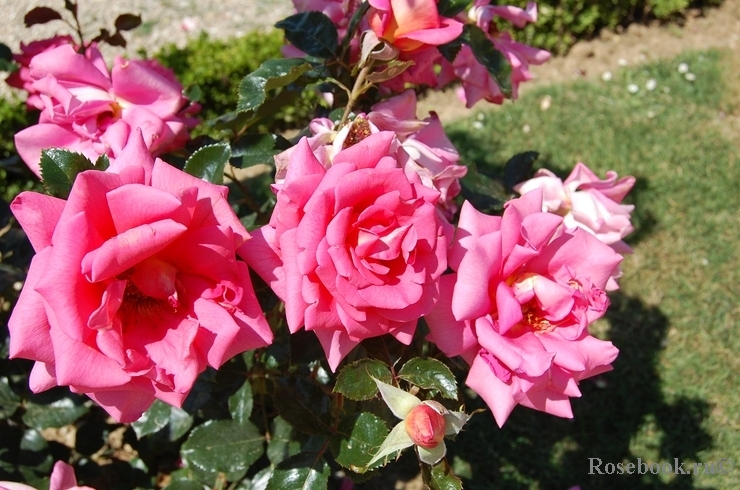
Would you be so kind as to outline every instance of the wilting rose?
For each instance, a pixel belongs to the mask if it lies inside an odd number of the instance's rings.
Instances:
[[[93,490],[91,487],[78,485],[73,467],[61,461],[57,461],[54,466],[50,479],[49,490]],[[37,490],[33,487],[20,483],[0,481],[0,490]]]
[[[153,162],[140,135],[106,172],[89,171],[78,174],[67,201],[32,192],[21,193],[10,206],[36,251],[25,284],[9,322],[10,357],[36,360],[30,379],[31,391],[40,392],[57,385],[68,385],[73,392],[87,394],[120,422],[133,422],[157,399],[179,407],[206,366],[218,367],[237,353],[267,345],[273,338],[253,291],[246,263],[236,260],[235,250],[250,237],[226,202],[227,189],[193,177],[159,160]]]
[[[30,75],[30,70],[29,66],[33,58],[37,55],[62,45],[70,44],[74,46],[74,42],[71,36],[66,35],[64,36],[55,36],[51,38],[31,42],[28,44],[21,42],[20,47],[20,53],[13,55],[13,59],[19,66],[18,70],[10,74],[6,79],[6,83],[12,87],[24,90],[28,92],[27,105],[38,109],[43,109],[43,104],[37,95],[37,91],[32,86],[34,80]]]
[[[411,341],[418,319],[429,311],[438,296],[438,279],[447,266],[446,251],[448,225],[439,218],[435,207],[440,193],[423,185],[415,174],[408,176],[395,159],[397,140],[392,132],[379,132],[336,154],[328,170],[317,160],[304,137],[291,155],[285,179],[277,193],[277,203],[269,224],[254,232],[254,237],[239,250],[250,266],[267,282],[284,302],[289,330],[295,332],[302,327],[315,332],[325,351],[331,368],[335,369],[346,354],[363,339],[388,334],[407,344]]]
[[[476,211],[467,201],[463,206],[454,243],[450,252],[450,266],[457,272],[442,277],[440,299],[426,319],[431,331],[430,338],[448,357],[462,355],[472,366],[465,382],[482,397],[492,410],[497,423],[501,426],[515,406],[519,404],[563,417],[572,417],[569,396],[580,396],[577,381],[610,370],[618,351],[610,342],[599,340],[589,334],[587,326],[603,315],[608,305],[604,286],[623,257],[583,230],[563,231],[561,217],[541,211],[542,199],[540,191],[534,191],[507,203],[503,217],[488,216]]]
[[[634,206],[620,203],[635,184],[635,177],[629,176],[618,179],[617,173],[612,171],[607,172],[606,179],[602,180],[584,164],[579,162],[564,182],[548,169],[539,169],[533,178],[517,185],[515,189],[522,194],[540,188],[543,193],[543,210],[560,215],[564,217],[564,225],[570,228],[582,228],[598,238],[601,242],[614,246],[621,254],[630,250],[621,240],[634,230],[630,220]]]
[[[85,54],[77,54],[71,45],[63,45],[36,55],[30,63],[31,88],[38,93],[41,112],[39,123],[15,134],[15,143],[21,158],[39,176],[41,150],[53,147],[64,148],[81,153],[93,161],[103,154],[114,159],[134,136],[136,128],[141,129],[148,149],[154,156],[181,146],[189,139],[188,130],[196,122],[182,113],[187,101],[182,94],[182,87],[171,72],[152,60],[143,61],[116,59],[112,71],[108,70],[100,53],[95,47],[88,48]]]
[[[458,37],[462,32],[463,25],[456,20],[439,16],[436,0],[368,0],[371,6],[367,16],[371,28],[379,38],[391,44],[403,52],[411,52],[426,46],[437,46],[451,41]]]

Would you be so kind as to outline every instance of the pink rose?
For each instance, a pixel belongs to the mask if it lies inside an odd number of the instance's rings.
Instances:
[[[34,56],[30,64],[31,88],[38,92],[41,112],[39,123],[16,134],[15,139],[17,149],[21,157],[36,175],[40,175],[39,163],[42,149],[53,147],[66,148],[83,154],[93,161],[103,154],[115,159],[133,136],[137,127],[142,130],[147,147],[154,156],[183,145],[188,139],[188,129],[196,122],[180,113],[188,101],[182,96],[182,87],[171,72],[154,61],[143,61],[116,59],[113,69],[109,72],[98,49],[90,46],[84,55],[76,53],[71,45],[63,45]]]
[[[153,163],[140,134],[106,172],[88,171],[78,175],[67,201],[32,192],[21,193],[10,206],[37,253],[32,262],[24,287],[9,322],[11,358],[20,357],[36,361],[29,380],[32,392],[40,392],[57,385],[68,385],[73,392],[87,394],[119,422],[133,422],[157,399],[181,407],[196,378],[208,365],[216,368],[238,353],[270,344],[273,337],[254,294],[246,264],[236,259],[235,250],[250,238],[226,201],[227,189],[190,176],[158,159]]]
[[[54,466],[52,472],[49,486],[49,490],[94,490],[89,486],[78,486],[73,467],[61,461],[57,461]],[[34,488],[24,484],[12,482],[4,482],[0,481],[0,490],[35,490]]]
[[[609,303],[603,288],[623,257],[584,231],[563,232],[561,216],[541,212],[542,200],[539,190],[507,203],[503,217],[488,216],[476,211],[467,201],[463,206],[454,243],[450,251],[450,266],[457,272],[442,278],[440,299],[426,319],[431,331],[430,338],[448,356],[462,355],[472,366],[465,383],[483,397],[501,427],[514,407],[519,404],[563,417],[572,417],[569,396],[581,396],[577,386],[579,380],[610,370],[618,351],[610,342],[599,340],[589,334],[587,326],[604,314]]]
[[[564,217],[564,225],[569,228],[581,228],[595,236],[605,244],[614,246],[619,253],[629,252],[630,248],[621,240],[634,230],[630,220],[634,206],[620,203],[635,184],[636,178],[629,176],[618,179],[617,173],[612,171],[607,172],[606,179],[601,180],[584,163],[578,163],[564,182],[548,169],[539,169],[533,178],[517,185],[514,189],[523,194],[538,188],[543,191],[543,211],[555,213]]]
[[[379,38],[391,44],[403,52],[411,52],[426,46],[437,46],[452,41],[462,33],[463,24],[456,20],[439,16],[436,0],[368,0],[371,6],[367,16],[371,28]]]
[[[35,41],[28,44],[21,42],[20,46],[21,54],[13,54],[13,60],[20,65],[18,70],[10,74],[6,79],[6,83],[12,87],[24,90],[29,94],[27,101],[28,106],[40,109],[44,106],[37,95],[37,91],[32,86],[33,80],[30,74],[30,70],[29,66],[33,58],[37,55],[62,45],[68,44],[74,46],[74,42],[71,36],[66,35],[64,36],[55,36],[51,38]]]
[[[439,218],[435,206],[439,198],[438,192],[423,185],[415,175],[406,174],[395,158],[396,137],[392,132],[379,132],[334,155],[332,166],[327,169],[316,159],[306,139],[302,139],[291,156],[284,182],[277,192],[277,203],[269,224],[256,231],[253,238],[238,250],[249,264],[273,289],[285,304],[287,322],[291,333],[303,327],[315,332],[325,351],[331,369],[335,370],[342,359],[363,339],[388,334],[407,344],[411,341],[418,319],[429,311],[438,295],[438,279],[447,266],[446,251],[448,225]]]

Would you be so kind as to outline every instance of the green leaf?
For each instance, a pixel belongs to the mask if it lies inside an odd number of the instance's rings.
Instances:
[[[383,443],[389,432],[385,422],[377,416],[369,412],[363,412],[358,414],[352,414],[341,421],[336,432],[331,439],[331,448],[336,461],[343,466],[355,472],[361,473],[367,471],[366,467]],[[373,467],[381,466],[379,461]]]
[[[327,434],[331,432],[331,423],[329,398],[317,384],[305,378],[279,378],[274,382],[273,402],[280,415],[296,429],[307,434]]]
[[[59,428],[74,422],[83,415],[87,413],[89,409],[82,405],[76,405],[71,398],[63,398],[48,405],[40,405],[29,402],[26,407],[26,411],[22,418],[25,424],[38,430],[42,430],[48,428]]]
[[[176,480],[169,484],[164,490],[204,490],[204,486],[201,484],[193,481],[181,480]]]
[[[232,416],[233,420],[241,424],[248,422],[249,418],[251,415],[253,407],[253,396],[251,384],[248,378],[247,378],[242,385],[234,394],[229,397],[228,402],[229,410]]]
[[[127,14],[122,14],[117,17],[114,24],[117,31],[126,31],[131,30],[141,25],[142,21],[141,17],[137,15],[126,13]]]
[[[425,479],[432,490],[462,490],[463,487],[462,482],[457,476],[455,476],[445,458],[438,463],[432,467],[430,472],[423,476],[428,476],[428,480]]]
[[[41,173],[45,186],[49,194],[59,198],[66,199],[78,174],[84,171],[95,169],[91,161],[81,154],[62,149],[48,149],[42,151],[40,163]]]
[[[24,19],[25,27],[30,27],[34,25],[47,23],[54,20],[62,20],[62,16],[54,9],[46,7],[36,7],[25,14]]]
[[[448,367],[440,361],[432,358],[413,358],[404,364],[398,373],[398,377],[427,390],[438,390],[443,397],[456,400],[458,399],[457,388],[457,384],[454,376]]]
[[[324,13],[316,11],[309,11],[292,15],[276,23],[274,27],[284,30],[286,39],[297,48],[309,55],[319,58],[332,58],[336,56],[338,49],[338,36],[336,26]]]
[[[237,112],[244,112],[258,109],[265,101],[267,97],[267,91],[283,87],[295,81],[302,75],[311,69],[311,65],[303,59],[294,59],[271,59],[266,61],[257,69],[242,79],[239,89],[239,100],[237,106]]]
[[[440,0],[437,6],[438,12],[441,17],[453,18],[458,14],[464,11],[469,4],[470,4],[470,0]]]
[[[194,419],[188,412],[180,408],[172,406],[170,409],[169,434],[169,441],[175,441],[187,433],[187,432],[192,426]]]
[[[330,468],[321,454],[310,452],[304,452],[291,457],[281,462],[275,469],[268,483],[266,490],[326,490],[330,473]]]
[[[150,434],[156,433],[165,427],[169,423],[171,411],[169,405],[159,400],[155,400],[151,407],[135,422],[131,423],[138,439]]]
[[[505,202],[509,199],[509,195],[506,191],[502,181],[494,179],[478,171],[476,164],[469,164],[467,174],[461,179],[462,193],[463,197],[472,203],[475,208],[484,213],[492,214],[501,211]]]
[[[392,375],[390,370],[386,364],[380,361],[371,359],[363,359],[345,366],[340,371],[333,391],[340,393],[349,398],[355,400],[366,400],[375,396],[378,391],[376,384],[372,377],[389,384],[392,383]]]
[[[273,465],[277,465],[284,460],[300,452],[301,448],[300,442],[295,439],[295,431],[293,427],[281,417],[279,416],[273,420],[271,427],[271,438],[267,448],[267,457]]]
[[[392,60],[388,62],[387,67],[380,71],[369,74],[366,78],[370,83],[379,83],[394,78],[402,73],[415,64],[413,61],[408,61]]]
[[[512,69],[510,64],[502,53],[494,47],[493,43],[487,36],[484,31],[475,25],[466,25],[465,28],[470,46],[476,58],[488,71],[506,97],[511,98],[512,93],[511,76]]]
[[[503,178],[505,186],[508,190],[513,191],[513,187],[520,182],[524,181],[528,177],[534,163],[539,158],[539,153],[532,151],[528,151],[514,155],[505,165]]]
[[[237,486],[235,490],[265,490],[272,474],[273,468],[268,466],[268,467],[262,469],[249,480],[244,479]]]
[[[11,72],[16,70],[17,66],[13,60],[13,54],[11,50],[6,44],[0,43],[0,71]]]
[[[94,165],[95,169],[99,170],[104,171],[108,169],[110,165],[110,160],[108,156],[104,154],[103,154],[99,156]]]
[[[356,9],[351,18],[346,31],[345,36],[342,42],[342,53],[345,53],[356,33],[362,19],[369,9],[370,7],[369,2],[362,2],[358,8]]]
[[[195,151],[187,160],[183,169],[187,173],[194,176],[215,184],[222,184],[225,165],[231,157],[231,151],[230,146],[225,142],[204,146]]]
[[[253,424],[246,422],[242,424],[229,420],[211,420],[195,428],[182,446],[181,455],[186,464],[214,476],[220,473],[225,474],[228,481],[237,481],[245,475],[251,465],[261,457],[264,451],[264,438]]]
[[[245,134],[232,144],[232,164],[244,168],[255,165],[265,163],[271,163],[273,156],[291,147],[291,142],[279,135],[269,134]]]
[[[20,405],[20,398],[15,394],[11,388],[7,377],[0,377],[0,419],[6,418],[13,415]]]

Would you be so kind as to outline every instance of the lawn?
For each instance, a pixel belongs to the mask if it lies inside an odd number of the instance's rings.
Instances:
[[[710,52],[687,53],[674,60],[619,71],[611,81],[583,81],[536,88],[512,104],[487,112],[477,111],[473,117],[448,126],[448,134],[467,160],[492,173],[500,172],[506,159],[523,150],[536,150],[541,156],[535,166],[549,168],[564,177],[579,160],[601,174],[611,169],[639,180],[628,199],[637,206],[633,216],[636,230],[627,240],[635,251],[624,260],[620,291],[611,295],[612,307],[595,329],[598,335],[612,340],[621,351],[612,372],[582,383],[583,398],[573,400],[575,420],[564,420],[520,407],[516,409],[502,430],[497,429],[488,413],[475,416],[453,446],[455,468],[465,476],[466,489],[566,489],[576,484],[586,489],[642,489],[737,488],[740,472],[740,334],[738,288],[740,281],[740,150],[727,118],[738,109],[738,83],[730,53]],[[674,463],[675,458],[693,473],[695,462],[716,462],[728,457],[736,467],[730,474],[673,474],[590,475],[589,458],[598,458],[605,463]],[[677,69],[684,62],[696,79],[692,80]],[[542,99],[551,98],[550,108],[543,110]],[[645,88],[649,79],[657,81],[653,90]],[[629,84],[638,85],[637,94],[626,90]]]

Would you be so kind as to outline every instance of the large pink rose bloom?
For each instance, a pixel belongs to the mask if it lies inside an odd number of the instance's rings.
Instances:
[[[159,160],[153,162],[140,136],[120,156],[107,172],[87,171],[78,175],[67,201],[32,192],[23,192],[10,206],[37,252],[18,302],[9,321],[10,357],[37,360],[30,377],[30,389],[36,393],[58,385],[68,385],[72,391],[87,394],[120,422],[133,422],[157,399],[180,407],[200,373],[208,366],[217,368],[235,354],[269,344],[273,337],[255,297],[246,264],[236,259],[235,250],[250,238],[226,201],[227,188],[199,180]]]
[[[61,461],[57,461],[54,465],[49,484],[49,490],[94,490],[90,487],[86,486],[78,486],[73,467]],[[36,490],[35,488],[21,483],[0,481],[0,490]]]
[[[580,380],[610,370],[618,351],[610,342],[599,340],[589,334],[587,326],[604,314],[609,303],[603,288],[623,257],[585,231],[563,232],[562,217],[541,211],[541,191],[535,191],[507,203],[503,217],[488,216],[477,211],[467,201],[463,206],[454,243],[450,252],[450,266],[457,272],[442,277],[440,300],[426,319],[431,331],[430,338],[448,356],[462,355],[471,366],[466,383],[482,397],[490,407],[499,426],[503,424],[514,407],[519,404],[563,417],[572,417],[569,397],[581,395],[577,385]]]
[[[303,327],[314,332],[323,346],[331,369],[335,370],[342,359],[363,339],[388,334],[407,344],[411,341],[418,319],[430,310],[438,296],[439,277],[446,268],[447,228],[435,209],[440,193],[423,185],[415,174],[409,176],[399,165],[395,157],[396,138],[392,132],[379,132],[334,155],[332,166],[327,169],[316,159],[306,139],[302,139],[291,156],[285,179],[277,194],[277,203],[269,224],[254,233],[254,237],[238,250],[253,269],[267,282],[285,303],[287,323],[292,333]]]
[[[30,63],[31,88],[38,93],[41,112],[39,123],[15,134],[16,147],[21,157],[35,174],[40,175],[40,158],[42,149],[60,147],[82,153],[94,162],[103,153],[114,160],[134,135],[137,128],[141,129],[148,149],[155,156],[183,145],[188,139],[188,128],[194,125],[195,121],[181,113],[188,101],[182,96],[182,87],[172,73],[154,61],[143,61],[116,59],[112,71],[108,70],[100,53],[95,47],[88,48],[85,54],[78,54],[71,45],[63,45],[36,55]]]
[[[585,165],[579,162],[564,182],[548,169],[541,169],[536,172],[533,178],[517,185],[514,189],[523,194],[535,189],[543,189],[543,211],[559,214],[564,217],[564,225],[570,228],[582,228],[623,254],[631,249],[621,240],[634,230],[630,220],[634,206],[620,203],[635,184],[636,178],[629,176],[618,179],[617,173],[612,171],[607,172],[606,179],[601,179]]]
[[[391,44],[403,52],[412,52],[426,46],[438,46],[452,41],[462,33],[463,25],[456,20],[439,16],[436,0],[368,0],[371,6],[368,15],[368,21],[371,28],[379,38]]]

